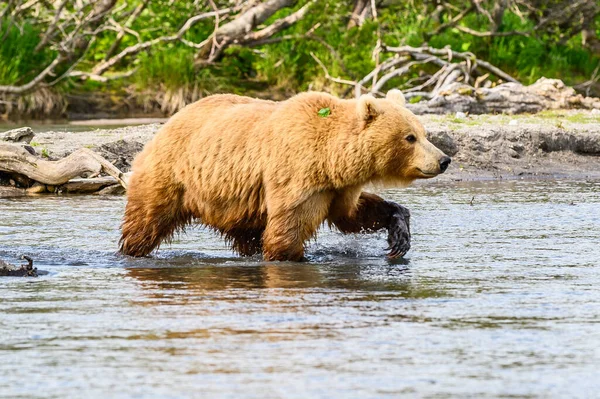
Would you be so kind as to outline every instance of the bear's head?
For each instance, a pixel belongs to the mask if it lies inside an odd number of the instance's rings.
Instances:
[[[390,90],[385,99],[377,99],[370,95],[363,95],[357,101],[357,108],[358,116],[364,126],[360,134],[367,138],[373,154],[377,154],[375,173],[375,181],[395,183],[408,183],[416,179],[432,178],[445,171],[452,160],[440,150],[428,141],[424,127],[415,115],[405,107],[405,98],[400,90]]]

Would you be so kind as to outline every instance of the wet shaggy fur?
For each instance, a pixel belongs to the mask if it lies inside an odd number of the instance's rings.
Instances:
[[[312,92],[300,94],[281,103],[231,95],[213,95],[190,105],[171,118],[135,160],[128,190],[121,242],[121,253],[144,257],[192,221],[217,229],[230,243],[234,250],[245,256],[262,252],[266,260],[299,260],[303,258],[305,244],[325,221],[346,233],[387,227],[387,215],[381,216],[388,203],[376,196],[361,191],[365,184],[378,182],[406,184],[417,178],[428,178],[440,173],[439,159],[444,155],[426,139],[423,127],[414,115],[405,108],[403,95],[397,91],[380,100],[366,95],[357,100],[341,100],[328,94]],[[322,108],[329,108],[330,114],[324,118],[318,114]]]

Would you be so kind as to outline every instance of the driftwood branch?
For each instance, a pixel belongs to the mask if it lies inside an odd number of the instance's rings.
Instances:
[[[453,58],[457,58],[465,60],[476,60],[479,66],[490,71],[497,76],[507,81],[517,83],[518,81],[498,68],[488,62],[476,59],[475,55],[469,52],[460,52],[452,50],[448,48],[439,49],[431,47],[418,47],[404,46],[398,47],[384,46],[385,51],[401,54],[405,53],[413,56],[416,54],[422,54],[448,57],[448,62]]]
[[[83,176],[91,177],[96,176],[103,171],[116,179],[125,189],[127,185],[123,178],[123,174],[113,165],[101,156],[86,148],[81,149],[62,159],[57,161],[50,161],[41,159],[27,151],[24,147],[14,144],[0,143],[0,171],[22,175],[34,181],[48,185],[61,185],[76,177]]]
[[[395,78],[406,77],[402,85],[407,98],[419,96],[429,100],[449,86],[455,83],[474,84],[477,88],[493,74],[497,79],[513,83],[518,83],[518,81],[497,67],[486,61],[478,59],[475,55],[469,52],[457,52],[448,47],[442,49],[425,46],[421,47],[404,46],[396,47],[388,46],[381,44],[382,53],[394,54],[393,56],[385,60],[374,68],[371,72],[359,80],[350,80],[332,76],[323,62],[312,53],[310,54],[324,72],[325,78],[335,83],[353,86],[355,97],[359,97],[364,91],[377,95],[383,95],[385,87]],[[416,78],[406,75],[418,66],[422,66],[428,64],[438,68],[436,72],[428,76],[424,74]],[[344,95],[349,94],[352,89],[348,89]],[[431,66],[420,70],[430,70]],[[381,78],[376,79],[379,74]]]

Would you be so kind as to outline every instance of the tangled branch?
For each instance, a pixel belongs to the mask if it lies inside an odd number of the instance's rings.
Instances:
[[[33,19],[45,23],[45,27],[35,48],[35,53],[47,50],[57,53],[52,61],[26,82],[20,84],[0,85],[0,95],[23,95],[55,84],[64,79],[91,80],[102,82],[128,77],[135,73],[135,68],[110,76],[104,76],[110,71],[117,68],[125,60],[160,44],[177,42],[198,50],[197,64],[217,62],[228,46],[235,45],[255,46],[268,43],[271,37],[301,20],[315,1],[311,1],[296,11],[265,26],[261,25],[277,11],[294,6],[298,0],[237,1],[230,7],[218,8],[214,0],[209,0],[210,11],[206,10],[207,5],[196,7],[197,13],[188,18],[175,32],[142,41],[140,33],[133,29],[134,24],[152,0],[143,0],[132,10],[124,12],[127,2],[117,7],[117,0],[60,0],[50,1],[30,0],[25,2],[9,0],[5,7],[0,9],[0,24],[8,20],[9,26],[0,27],[8,32],[19,16],[36,13]],[[103,58],[90,66],[87,53],[99,36],[114,32],[114,41]],[[186,37],[195,25],[206,19],[215,19],[215,30],[198,44]],[[128,35],[134,37],[138,43],[122,48],[121,44]],[[78,70],[83,59],[88,60],[84,70]],[[61,76],[56,78],[58,70]]]
[[[403,90],[408,98],[416,96],[431,98],[449,85],[455,82],[473,83],[475,87],[482,85],[491,75],[508,82],[518,83],[518,81],[497,67],[486,61],[479,59],[473,54],[469,52],[459,52],[446,48],[440,49],[426,46],[420,47],[404,46],[396,47],[381,45],[382,53],[394,54],[360,80],[354,81],[331,76],[326,67],[314,54],[310,54],[323,70],[327,79],[335,83],[353,86],[356,98],[365,92],[377,95],[383,95],[384,87],[394,78],[403,77],[414,71],[414,67],[420,67],[422,71],[425,65],[433,65],[439,69],[431,75],[426,77],[424,83],[407,87]]]

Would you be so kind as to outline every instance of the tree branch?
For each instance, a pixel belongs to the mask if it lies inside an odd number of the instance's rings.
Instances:
[[[117,35],[114,42],[108,50],[104,59],[106,61],[115,53],[119,46],[127,31],[127,28],[130,28],[133,23],[139,16],[146,7],[150,0],[144,0],[135,8],[133,12],[123,26],[121,31]]]
[[[105,61],[95,66],[92,70],[92,75],[102,75],[111,68],[128,56],[136,54],[153,46],[159,43],[166,43],[181,40],[184,34],[198,22],[201,20],[214,17],[217,15],[222,15],[227,14],[235,10],[235,8],[227,8],[221,10],[203,13],[192,17],[187,20],[175,35],[164,36],[130,46],[126,48],[116,55]]]
[[[263,29],[255,32],[250,32],[240,39],[235,41],[235,43],[244,44],[259,41],[269,37],[287,28],[303,18],[309,9],[315,2],[314,0],[309,2],[301,8],[288,16],[277,20],[270,25]]]
[[[220,49],[214,52],[212,42],[208,42],[201,48],[196,57],[197,62],[211,62],[218,58],[218,54],[214,53],[221,53],[227,45],[241,39],[279,10],[293,6],[297,0],[269,0],[263,3],[260,3],[251,7],[232,21],[221,26],[212,34],[213,40],[217,43],[216,47]]]
[[[59,55],[41,72],[33,79],[29,82],[23,85],[19,86],[7,85],[9,86],[0,86],[0,93],[13,94],[23,94],[31,91],[44,81],[45,78],[53,73],[55,67],[64,61],[65,59],[63,56]]]
[[[527,37],[531,35],[531,32],[517,31],[500,32],[496,31],[490,31],[482,32],[478,31],[462,26],[456,26],[455,28],[460,31],[474,36],[481,37],[496,37],[513,36],[518,35]]]
[[[321,61],[314,53],[310,52],[311,57],[314,59],[323,70],[327,79],[332,81],[336,83],[349,85],[356,86],[358,82],[343,79],[339,78],[332,77],[325,66]]]

